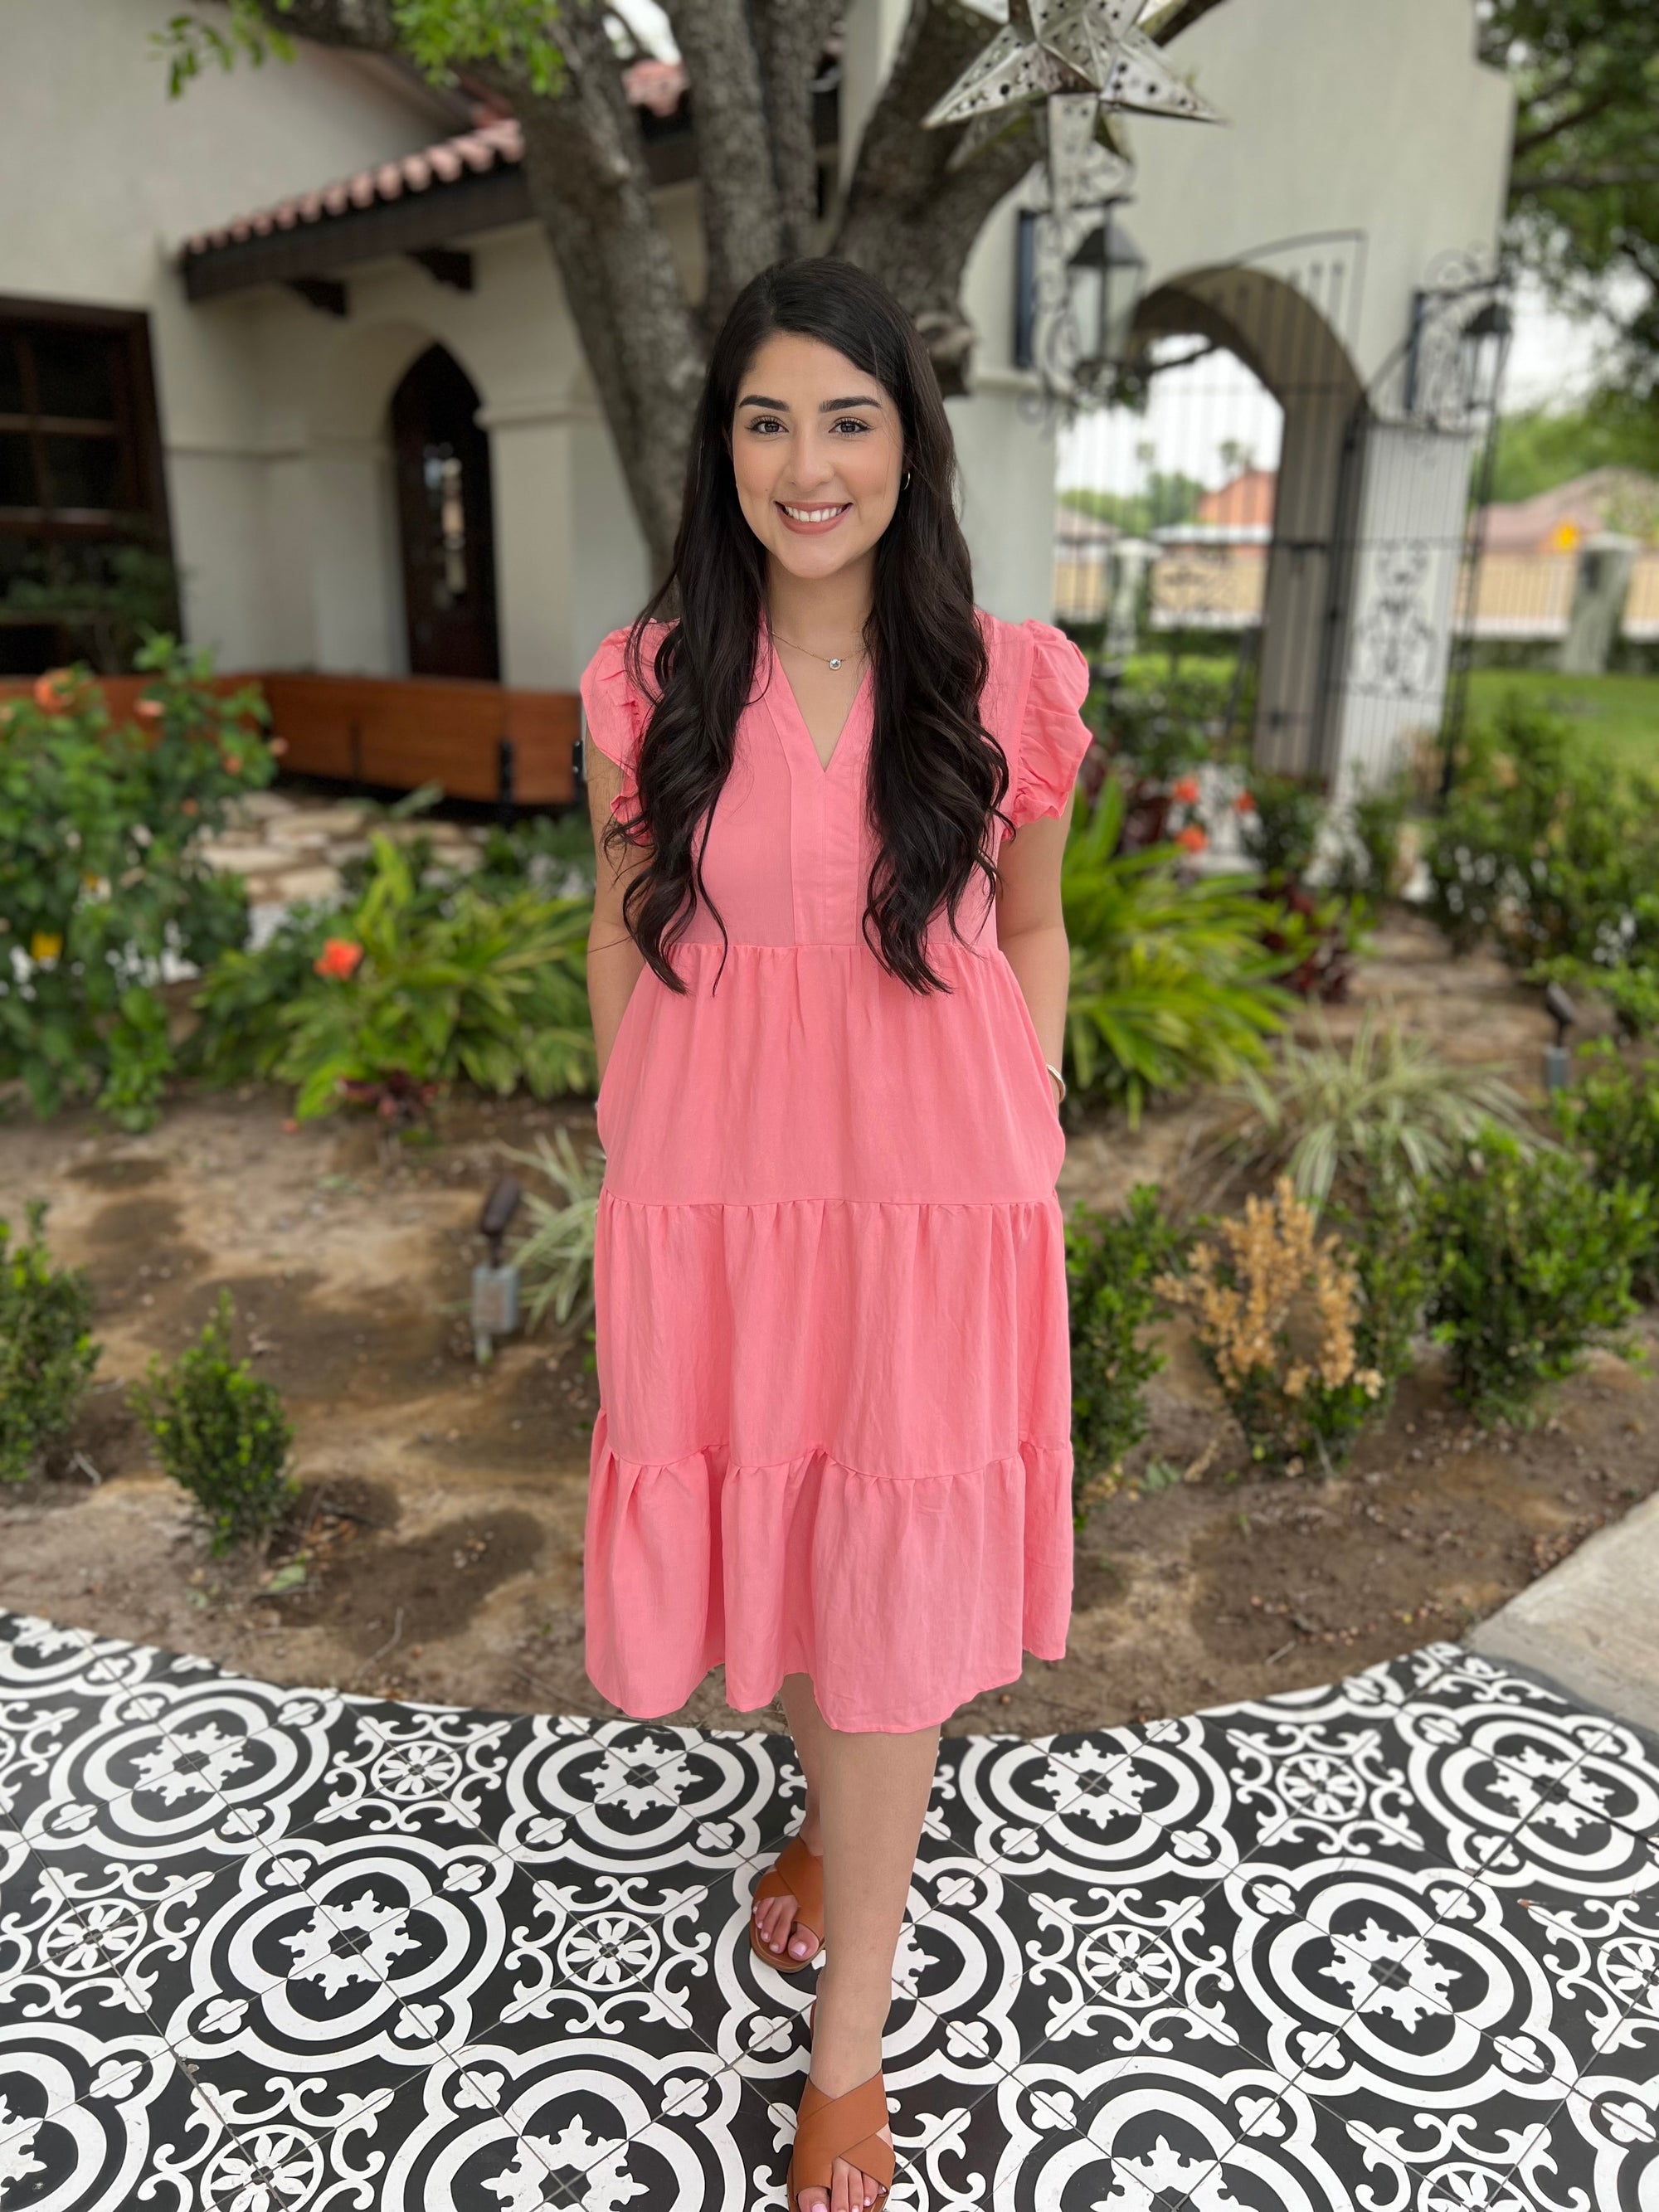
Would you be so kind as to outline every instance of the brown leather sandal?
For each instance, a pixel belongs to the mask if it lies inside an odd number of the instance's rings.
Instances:
[[[890,2192],[895,2168],[894,2149],[878,2132],[890,2124],[883,2076],[879,2072],[844,2095],[831,2099],[808,2079],[802,2095],[787,2186],[787,2212],[798,2212],[799,2191],[812,2187],[831,2190],[834,2163],[838,2157],[878,2183],[878,2193],[870,2212],[879,2212]]]
[[[791,1838],[756,1885],[753,1904],[770,1897],[793,1895],[797,1907],[789,1936],[802,1926],[815,1939],[813,1953],[805,1959],[792,1958],[787,1950],[775,1954],[758,1939],[752,1904],[749,1922],[750,1944],[754,1954],[782,1972],[803,1972],[811,1966],[823,1947],[823,1859],[809,1850],[798,1835]]]

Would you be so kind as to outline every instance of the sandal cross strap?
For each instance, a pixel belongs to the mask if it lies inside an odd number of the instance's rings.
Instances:
[[[878,2072],[845,2094],[831,2099],[809,2079],[802,2095],[787,2183],[788,2212],[797,2212],[799,2191],[815,2187],[830,2190],[835,2161],[837,2158],[875,2181],[879,2191],[873,2212],[878,2212],[890,2189],[895,2168],[894,2149],[880,2133],[890,2123],[883,2075]]]
[[[781,1972],[799,1972],[810,1966],[822,1947],[824,1916],[822,1859],[810,1851],[798,1836],[792,1838],[755,1887],[754,1900],[757,1904],[767,1898],[793,1896],[796,1901],[795,1915],[783,1952],[773,1952],[759,1939],[751,1908],[749,1933],[750,1947],[755,1954]],[[786,1946],[798,1929],[804,1929],[813,1942],[813,1951],[805,1959],[790,1956]]]

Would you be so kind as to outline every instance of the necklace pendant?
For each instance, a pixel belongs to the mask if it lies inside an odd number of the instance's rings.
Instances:
[[[828,665],[833,669],[837,669],[842,665],[841,657],[830,659]]]

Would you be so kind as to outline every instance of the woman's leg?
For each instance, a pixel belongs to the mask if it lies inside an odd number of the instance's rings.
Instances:
[[[891,2000],[892,1968],[936,1764],[939,1732],[937,1727],[910,1734],[843,1733],[827,1727],[813,1702],[811,1717],[796,1716],[797,1698],[787,1705],[798,1747],[817,1728],[808,1790],[815,1789],[825,1870],[826,1960],[820,1978],[812,2035],[811,2079],[827,2096],[843,2095],[880,2069],[882,2036]],[[830,2192],[807,2189],[789,2212],[860,2212],[875,2199],[877,2184],[837,2160]]]
[[[806,1784],[805,1803],[799,1834],[807,1850],[821,1856],[823,1850],[820,1814],[822,1780],[820,1747],[824,1729],[807,1675],[799,1674],[785,1677],[781,1696]],[[755,1907],[755,1922],[761,1942],[781,1955],[811,1956],[817,1945],[805,1935],[789,1936],[796,1900],[787,1895],[761,1899]]]

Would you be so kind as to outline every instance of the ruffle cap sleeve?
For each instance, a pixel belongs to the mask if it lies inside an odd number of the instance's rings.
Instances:
[[[621,769],[621,783],[609,809],[614,819],[628,821],[639,812],[637,766],[642,739],[651,718],[653,704],[635,688],[626,669],[626,647],[630,629],[625,625],[605,635],[579,680],[587,736],[594,745]],[[665,625],[655,623],[648,626],[641,640],[641,669],[648,681]]]
[[[1095,736],[1079,714],[1091,685],[1087,659],[1076,643],[1054,625],[1032,617],[1021,626],[1031,640],[1031,662],[1018,735],[1018,761],[1006,810],[1015,827],[1040,817],[1060,816],[1069,805],[1079,767]]]
[[[580,678],[580,691],[586,715],[586,733],[595,745],[622,769],[630,782],[635,768],[641,739],[649,716],[649,708],[629,678],[623,657],[629,630],[625,627],[613,630],[602,641]]]

